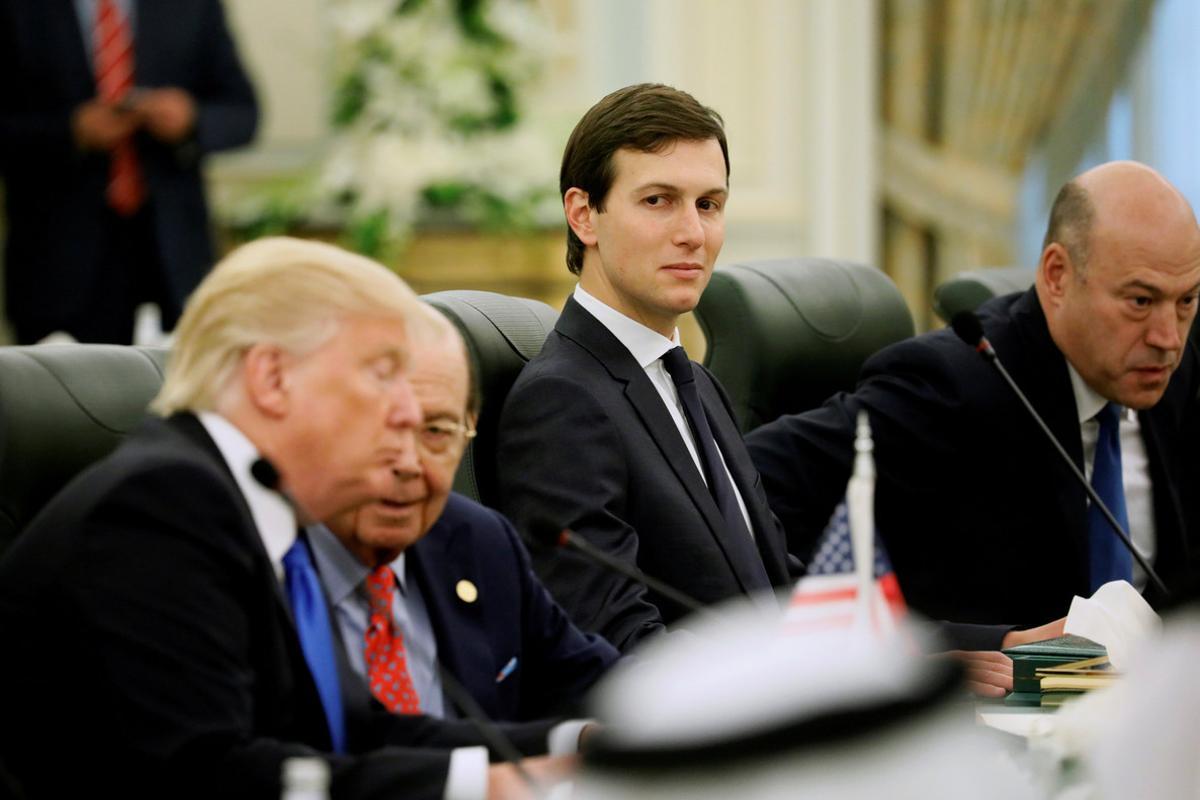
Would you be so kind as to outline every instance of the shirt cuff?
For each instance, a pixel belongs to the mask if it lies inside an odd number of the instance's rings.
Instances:
[[[451,752],[448,773],[442,800],[486,800],[488,780],[488,752],[484,746],[454,748]]]
[[[554,756],[573,754],[578,752],[580,735],[586,726],[596,721],[592,719],[573,719],[561,722],[554,726],[550,731],[547,738],[548,750],[549,755]]]

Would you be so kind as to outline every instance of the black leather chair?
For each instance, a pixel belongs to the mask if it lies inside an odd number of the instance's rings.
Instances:
[[[938,286],[934,291],[933,302],[934,311],[943,321],[948,322],[960,311],[972,311],[988,299],[1005,294],[1026,290],[1034,284],[1036,270],[1028,267],[999,267],[963,271]]]
[[[0,553],[6,548],[53,495],[82,469],[111,451],[141,420],[147,406],[161,385],[167,350],[106,345],[68,344],[0,347]]]
[[[538,353],[558,318],[558,311],[539,301],[484,291],[454,290],[423,295],[422,299],[447,316],[463,334],[473,361],[483,400],[476,438],[471,442],[455,477],[454,490],[493,507],[497,501],[496,444],[499,418],[505,398],[522,367]]]
[[[795,413],[816,407],[835,392],[853,389],[862,363],[878,349],[914,334],[912,315],[891,279],[879,270],[857,263],[813,258],[758,261],[724,266],[716,270],[695,312],[708,344],[705,362],[729,393],[740,428],[744,433],[785,413]]]

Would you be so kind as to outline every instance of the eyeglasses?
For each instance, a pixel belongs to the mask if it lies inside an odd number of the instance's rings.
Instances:
[[[472,439],[477,435],[477,431],[469,425],[457,422],[442,420],[427,423],[418,430],[420,446],[429,453],[442,454],[449,452],[459,441],[460,437],[464,443]]]

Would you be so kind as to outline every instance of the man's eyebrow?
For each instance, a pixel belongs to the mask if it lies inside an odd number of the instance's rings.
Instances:
[[[636,194],[651,190],[655,190],[670,194],[678,195],[683,193],[680,188],[672,184],[660,182],[651,182],[637,187],[632,191]],[[728,194],[728,189],[725,187],[716,187],[703,192],[701,196],[714,196],[712,195],[724,196]]]
[[[1132,279],[1121,286],[1122,290],[1137,289],[1142,291],[1155,297],[1160,297],[1163,293],[1162,289],[1144,281],[1136,279]]]
[[[1120,286],[1122,290],[1138,289],[1157,299],[1164,296],[1166,293],[1162,288],[1138,279],[1133,279]],[[1200,281],[1183,293],[1183,296],[1200,293]]]

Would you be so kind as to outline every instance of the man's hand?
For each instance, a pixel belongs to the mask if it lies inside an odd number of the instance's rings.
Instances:
[[[1066,617],[1059,619],[1041,626],[1021,631],[1011,631],[1004,636],[1002,642],[1002,649],[1063,636]]]
[[[1002,698],[1013,687],[1013,669],[1011,659],[999,651],[971,651],[953,650],[939,655],[956,659],[963,665],[966,671],[967,686],[973,694],[981,697]]]
[[[140,123],[139,115],[135,112],[106,103],[97,99],[92,99],[75,108],[71,118],[71,129],[77,148],[86,151],[111,151],[122,141],[134,133]]]
[[[152,136],[161,141],[172,144],[180,142],[190,135],[194,127],[196,119],[196,105],[190,94],[180,88],[169,87],[165,88],[137,90],[132,96],[131,105],[143,121],[144,127]]]
[[[490,766],[488,770],[488,800],[530,800],[542,796],[543,790],[571,777],[578,765],[578,755],[565,755],[563,756],[543,756],[523,759],[520,764],[538,786],[532,789],[512,764],[498,764]]]

